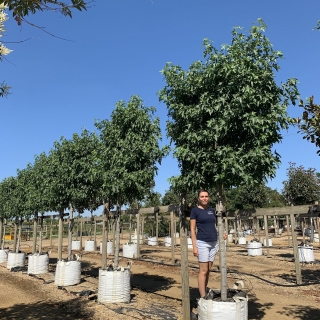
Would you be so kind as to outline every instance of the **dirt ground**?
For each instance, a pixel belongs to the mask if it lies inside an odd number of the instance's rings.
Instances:
[[[63,288],[54,285],[54,273],[57,260],[57,239],[55,239],[51,249],[49,240],[44,240],[44,251],[52,250],[50,254],[49,272],[43,275],[33,276],[27,274],[27,269],[16,272],[12,272],[6,268],[6,263],[0,264],[0,319],[134,319],[181,319],[181,293],[180,253],[179,238],[175,250],[175,266],[171,265],[171,247],[155,246],[140,245],[141,260],[133,259],[131,282],[132,286],[130,303],[107,304],[103,305],[97,303],[98,274],[101,263],[101,256],[99,252],[81,252],[82,272],[80,284]],[[267,256],[267,249],[263,247],[263,256],[248,256],[247,245],[228,244],[227,252],[228,284],[230,289],[237,280],[242,280],[249,298],[248,305],[249,319],[281,319],[289,319],[316,320],[320,319],[320,248],[319,243],[314,243],[314,263],[301,264],[303,282],[303,286],[296,286],[295,269],[293,254],[292,243],[288,247],[288,236],[284,233],[278,238],[273,237],[269,256]],[[197,262],[189,248],[189,282],[192,313],[197,314],[196,302],[199,295],[197,287]],[[220,281],[218,269],[219,257],[217,257],[210,275],[209,287],[215,289],[220,288]],[[31,253],[32,241],[24,241],[21,246],[22,252]],[[64,239],[63,259],[67,256],[67,239]],[[120,258],[120,265],[126,266],[128,259]],[[127,242],[128,234],[120,242]],[[102,238],[97,237],[97,245]],[[298,244],[303,239],[299,237]],[[246,239],[252,240],[252,236]]]

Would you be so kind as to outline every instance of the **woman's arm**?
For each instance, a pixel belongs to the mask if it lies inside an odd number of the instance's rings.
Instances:
[[[196,220],[194,219],[190,219],[190,232],[193,248],[193,254],[194,256],[198,256],[198,250],[196,242]]]

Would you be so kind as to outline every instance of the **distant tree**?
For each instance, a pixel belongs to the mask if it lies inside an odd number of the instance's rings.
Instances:
[[[304,113],[303,111],[302,119],[298,118],[296,119],[300,130],[299,132],[304,134],[303,139],[306,139],[315,145],[318,149],[317,153],[320,157],[320,105],[314,103],[314,98],[312,95],[308,100],[305,105],[301,99],[300,102],[300,107],[304,107]]]
[[[227,209],[233,210],[240,209],[257,208],[276,207],[281,207],[285,205],[285,200],[281,194],[276,190],[268,187],[263,183],[255,185],[251,185],[241,186],[237,188],[232,188],[226,192],[226,205]]]
[[[161,193],[157,192],[155,192],[152,190],[144,197],[143,202],[143,207],[147,208],[148,207],[154,207],[161,206]]]
[[[289,204],[298,205],[313,204],[315,200],[319,200],[320,194],[320,181],[318,173],[316,173],[316,169],[312,168],[306,169],[302,166],[296,167],[296,163],[291,163],[287,171],[287,175],[288,179],[285,181],[283,181],[283,187],[282,194]]]

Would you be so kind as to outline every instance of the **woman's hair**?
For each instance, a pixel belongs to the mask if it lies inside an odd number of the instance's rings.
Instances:
[[[210,195],[208,191],[209,190],[204,189],[200,189],[198,192],[198,199],[199,197],[201,192],[205,192],[208,193],[209,197]]]

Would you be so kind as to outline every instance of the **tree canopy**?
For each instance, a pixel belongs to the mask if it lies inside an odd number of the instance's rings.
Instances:
[[[60,12],[62,15],[72,17],[72,9],[81,10],[86,10],[87,3],[85,1],[81,0],[59,1],[57,0],[0,0],[0,5],[5,6],[11,11],[14,18],[20,26],[22,22],[28,14],[34,14],[40,11],[49,11]]]
[[[150,189],[153,185],[154,177],[158,169],[156,164],[161,162],[167,151],[166,147],[160,149],[159,142],[161,138],[160,122],[158,117],[154,117],[155,108],[144,106],[140,97],[136,96],[132,96],[128,103],[121,101],[116,104],[116,108],[112,112],[110,120],[103,120],[96,123],[96,127],[100,130],[100,138],[102,145],[102,152],[100,156],[101,173],[103,178],[103,185],[105,196],[116,202],[120,196],[122,204],[130,203],[135,200],[143,200],[144,196]]]
[[[320,157],[320,105],[314,103],[314,98],[312,95],[308,100],[306,104],[300,99],[300,107],[304,107],[304,111],[302,115],[302,121],[299,117],[297,120],[300,131],[299,132],[303,134],[303,139],[306,139],[312,143],[314,143],[318,149],[317,153]]]
[[[288,203],[295,205],[299,205],[312,204],[320,198],[320,182],[319,175],[314,168],[310,168],[306,169],[302,166],[296,167],[296,163],[291,163],[287,171],[287,175],[288,179],[285,181],[283,181],[283,188],[282,193],[286,199]]]
[[[290,79],[278,86],[275,80],[275,74],[280,68],[278,61],[282,57],[282,53],[273,49],[272,45],[264,34],[266,26],[261,19],[249,31],[247,35],[241,32],[240,26],[232,30],[232,41],[230,45],[223,45],[219,51],[206,39],[203,44],[205,61],[196,61],[185,71],[179,66],[168,63],[162,71],[167,85],[159,93],[160,100],[166,104],[168,112],[167,133],[175,147],[173,155],[177,158],[181,176],[172,180],[184,190],[215,187],[219,183],[226,187],[258,183],[269,177],[274,177],[276,169],[280,162],[280,156],[276,151],[272,152],[272,146],[282,140],[281,129],[286,129],[293,122],[287,113],[287,108],[291,101],[294,105],[298,95],[296,78]]]

